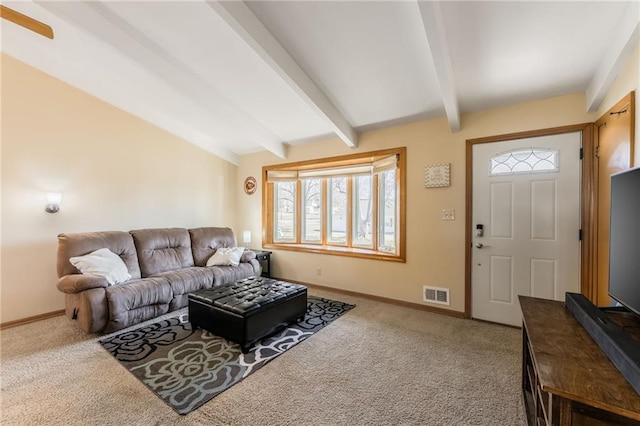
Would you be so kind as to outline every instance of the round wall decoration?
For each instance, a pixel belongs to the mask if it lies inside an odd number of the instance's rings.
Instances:
[[[245,179],[244,184],[244,190],[246,194],[251,195],[256,192],[257,184],[255,177],[250,176]]]

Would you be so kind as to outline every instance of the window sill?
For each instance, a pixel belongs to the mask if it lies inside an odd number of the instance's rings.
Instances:
[[[273,249],[323,254],[378,260],[406,263],[405,257],[394,254],[388,254],[381,252],[363,248],[354,248],[335,246],[328,246],[309,244],[268,243],[263,245],[264,248]]]

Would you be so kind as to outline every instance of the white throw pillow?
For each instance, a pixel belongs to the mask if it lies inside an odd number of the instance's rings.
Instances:
[[[70,262],[83,274],[92,274],[102,276],[106,278],[107,282],[111,285],[117,284],[132,279],[125,264],[120,257],[106,248],[102,248],[86,255],[70,258]]]
[[[244,247],[236,247],[228,248],[222,247],[224,248],[218,248],[214,254],[207,260],[206,266],[238,266],[243,253],[245,249]]]

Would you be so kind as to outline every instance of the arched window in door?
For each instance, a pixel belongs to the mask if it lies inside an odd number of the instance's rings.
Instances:
[[[554,172],[558,171],[558,151],[538,148],[532,148],[522,149],[518,149],[498,154],[490,159],[490,176],[527,173]]]

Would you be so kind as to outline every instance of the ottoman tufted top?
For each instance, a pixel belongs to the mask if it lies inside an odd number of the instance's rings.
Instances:
[[[188,297],[211,306],[245,317],[261,311],[268,306],[282,302],[296,295],[308,291],[305,286],[262,277],[252,277],[243,280],[209,289],[189,293]]]

